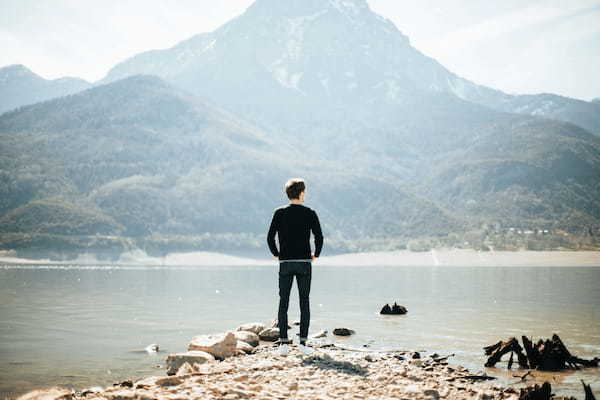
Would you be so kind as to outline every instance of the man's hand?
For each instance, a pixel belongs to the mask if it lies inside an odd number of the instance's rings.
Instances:
[[[314,254],[311,254],[311,260],[314,261],[319,257],[315,257]]]
[[[279,256],[274,256],[274,259],[279,260]]]

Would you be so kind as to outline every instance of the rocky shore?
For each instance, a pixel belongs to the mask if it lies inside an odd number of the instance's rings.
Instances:
[[[31,392],[19,399],[67,400],[84,399],[88,400],[213,399],[386,399],[518,399],[518,392],[512,388],[504,388],[476,378],[465,367],[449,366],[445,360],[434,354],[419,354],[409,351],[380,352],[376,351],[345,350],[332,345],[315,345],[315,353],[306,357],[292,344],[290,354],[285,356],[277,355],[277,343],[261,342],[249,352],[239,351],[233,356],[196,363],[183,362],[173,375],[150,376],[139,380],[126,380],[105,388],[95,387],[80,391],[73,391],[58,387]]]

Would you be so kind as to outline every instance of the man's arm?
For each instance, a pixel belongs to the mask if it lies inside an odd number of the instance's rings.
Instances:
[[[311,228],[314,236],[315,246],[314,257],[319,257],[323,244],[323,236],[320,224],[319,219],[315,211],[313,209],[313,222]]]
[[[276,245],[275,239],[275,235],[279,228],[279,220],[277,211],[276,210],[273,216],[267,236],[267,241],[269,248],[271,252],[275,257],[279,257],[279,252]]]

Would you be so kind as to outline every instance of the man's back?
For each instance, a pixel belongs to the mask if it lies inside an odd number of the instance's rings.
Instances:
[[[310,235],[311,230],[315,238],[315,247],[314,256],[319,257],[323,243],[323,237],[318,217],[315,211],[308,207],[301,204],[290,203],[275,210],[271,223],[267,237],[268,244],[271,251],[274,256],[278,256],[280,260],[295,260],[300,259],[311,260]],[[275,242],[275,234],[277,231],[278,235],[280,250],[278,251]]]

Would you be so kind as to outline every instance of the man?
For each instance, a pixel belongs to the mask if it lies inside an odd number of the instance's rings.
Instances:
[[[285,191],[289,199],[290,203],[275,210],[267,236],[267,242],[271,252],[279,262],[279,297],[278,324],[280,335],[278,353],[286,356],[289,350],[288,345],[292,343],[288,336],[288,310],[290,293],[294,276],[296,277],[298,289],[301,315],[300,320],[300,342],[299,349],[306,355],[312,354],[313,349],[306,345],[309,327],[310,317],[309,297],[312,271],[312,262],[319,257],[323,243],[323,237],[318,217],[315,211],[308,207],[303,205],[306,191],[305,182],[299,178],[289,179],[285,186]],[[314,254],[311,253],[310,238],[311,230],[314,236],[315,248]],[[280,249],[278,250],[275,241],[275,233],[278,232],[279,245]]]

